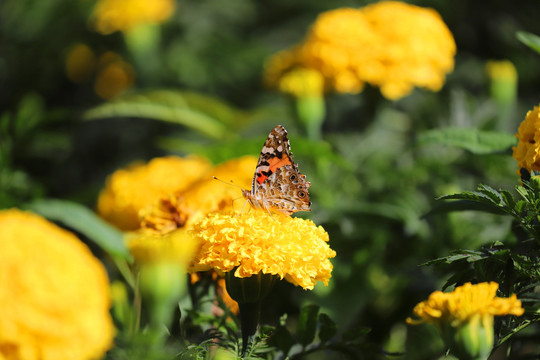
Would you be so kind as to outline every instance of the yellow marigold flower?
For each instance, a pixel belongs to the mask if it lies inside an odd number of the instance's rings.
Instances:
[[[39,216],[18,210],[0,210],[0,306],[2,314],[0,318],[0,359],[10,359],[39,360],[48,359],[85,360],[101,358],[112,345],[115,329],[109,313],[110,301],[109,281],[104,267],[92,254],[86,245],[71,233],[62,229]]]
[[[252,176],[257,163],[257,158],[252,156],[246,156],[236,159],[230,160],[211,169],[203,176],[188,187],[176,194],[170,194],[163,197],[155,204],[141,211],[141,228],[163,234],[180,227],[189,227],[201,218],[212,212],[232,209],[234,200],[243,198],[239,186],[245,188],[251,187]],[[232,181],[232,185],[228,185],[214,179],[213,175],[224,181]],[[238,206],[242,207],[242,201]]]
[[[155,0],[151,1],[141,0],[99,0],[96,5],[93,12],[94,26],[96,31],[106,35],[118,31],[127,31],[141,24],[156,24],[161,23],[171,17],[174,12],[176,3],[174,0]]]
[[[490,283],[482,283],[473,285],[468,283],[458,287],[451,293],[446,293],[439,291],[432,293],[428,299],[416,305],[414,309],[415,315],[419,317],[419,320],[407,319],[408,322],[415,324],[425,322],[433,323],[448,322],[456,325],[468,321],[473,317],[477,315],[485,316],[504,315],[522,315],[524,311],[521,305],[515,294],[508,298],[499,298],[495,296],[499,285],[491,281]]]
[[[66,60],[66,75],[73,83],[81,83],[89,79],[95,69],[96,63],[96,57],[93,51],[86,44],[79,43],[72,46],[67,55]]]
[[[298,69],[292,70],[285,74],[280,80],[279,85],[279,89],[281,92],[289,94],[296,97],[309,96],[318,96],[324,93],[324,79],[321,73],[315,70],[299,68]]]
[[[121,56],[113,52],[107,52],[98,58],[98,71],[94,86],[94,89],[97,95],[105,99],[111,99],[118,95],[119,95],[129,88],[132,87],[135,81],[135,73],[132,66],[130,64],[123,60]]]
[[[494,337],[493,318],[497,315],[513,315],[520,316],[525,312],[515,294],[508,298],[500,298],[495,296],[499,285],[493,282],[473,285],[468,283],[458,287],[451,293],[445,293],[438,291],[431,294],[428,299],[416,305],[413,312],[420,319],[414,320],[408,317],[407,322],[411,324],[417,324],[425,322],[431,323],[437,326],[445,343],[454,355],[461,359],[486,359],[493,348]]]
[[[168,194],[182,191],[209,169],[210,165],[207,160],[199,157],[189,157],[183,158],[170,156],[168,157],[156,158],[145,164],[138,164],[118,170],[107,179],[106,186],[100,193],[97,204],[97,211],[101,217],[121,229],[127,231],[139,228],[139,211],[155,202],[159,198]]]
[[[540,106],[535,106],[532,110],[528,111],[525,118],[520,125],[516,136],[518,139],[518,143],[517,147],[513,147],[513,156],[516,160],[519,168],[524,168],[530,171],[540,171]]]
[[[178,229],[167,234],[154,235],[143,232],[137,232],[126,234],[126,244],[137,263],[168,262],[183,264],[185,267],[190,262],[196,248],[196,241],[186,229]]]
[[[295,67],[311,68],[318,71],[324,76],[326,89],[340,93],[359,93],[367,83],[379,87],[383,95],[390,99],[398,99],[410,93],[415,86],[438,91],[444,83],[446,73],[453,69],[456,46],[452,35],[436,11],[395,1],[382,1],[359,9],[342,8],[322,13],[312,26],[304,42],[274,56],[267,63],[265,71],[265,82],[271,86],[277,87],[282,76]]]
[[[511,61],[506,60],[502,60],[498,61],[493,60],[486,63],[486,72],[490,78],[499,79],[505,79],[510,81],[515,82],[517,78],[517,71],[515,67]]]
[[[248,277],[261,273],[275,275],[305,289],[312,289],[317,281],[327,284],[331,276],[332,265],[328,258],[335,257],[336,253],[328,245],[328,235],[322,227],[317,227],[312,221],[275,214],[271,216],[265,211],[250,210],[244,212],[240,215],[233,213],[212,213],[193,226],[193,233],[201,242],[200,249],[190,270],[191,272],[212,269],[222,272],[228,272],[237,267],[234,275],[241,278]]]

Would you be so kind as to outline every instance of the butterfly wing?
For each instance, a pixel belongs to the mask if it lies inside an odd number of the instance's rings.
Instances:
[[[281,125],[277,125],[270,133],[262,149],[258,162],[252,184],[252,188],[249,201],[256,207],[276,210],[289,215],[294,212],[299,211],[310,211],[310,205],[308,189],[311,184],[306,180],[305,175],[300,173],[297,166],[293,161],[287,132]]]

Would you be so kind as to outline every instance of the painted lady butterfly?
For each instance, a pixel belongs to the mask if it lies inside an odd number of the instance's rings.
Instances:
[[[278,125],[271,131],[266,140],[263,147],[256,167],[251,190],[242,190],[242,194],[251,205],[255,208],[260,208],[269,211],[277,211],[288,215],[298,211],[310,211],[310,202],[308,190],[310,182],[306,181],[306,177],[299,172],[297,165],[293,162],[287,132],[282,125]]]

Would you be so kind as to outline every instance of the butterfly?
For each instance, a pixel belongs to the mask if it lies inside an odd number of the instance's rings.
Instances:
[[[311,184],[307,181],[305,176],[299,172],[298,167],[293,161],[287,132],[283,126],[278,125],[269,134],[263,146],[254,174],[251,190],[243,189],[242,193],[245,199],[255,208],[264,209],[268,211],[276,211],[288,215],[298,211],[310,211],[311,202],[309,196],[308,189]]]

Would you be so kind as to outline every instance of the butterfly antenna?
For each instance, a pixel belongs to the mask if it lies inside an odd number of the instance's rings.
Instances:
[[[227,182],[218,178],[215,176],[213,176],[213,179],[217,180],[225,184],[234,186],[239,188],[243,190],[247,190],[245,188],[241,186],[236,184],[231,180],[229,181],[231,182]]]

